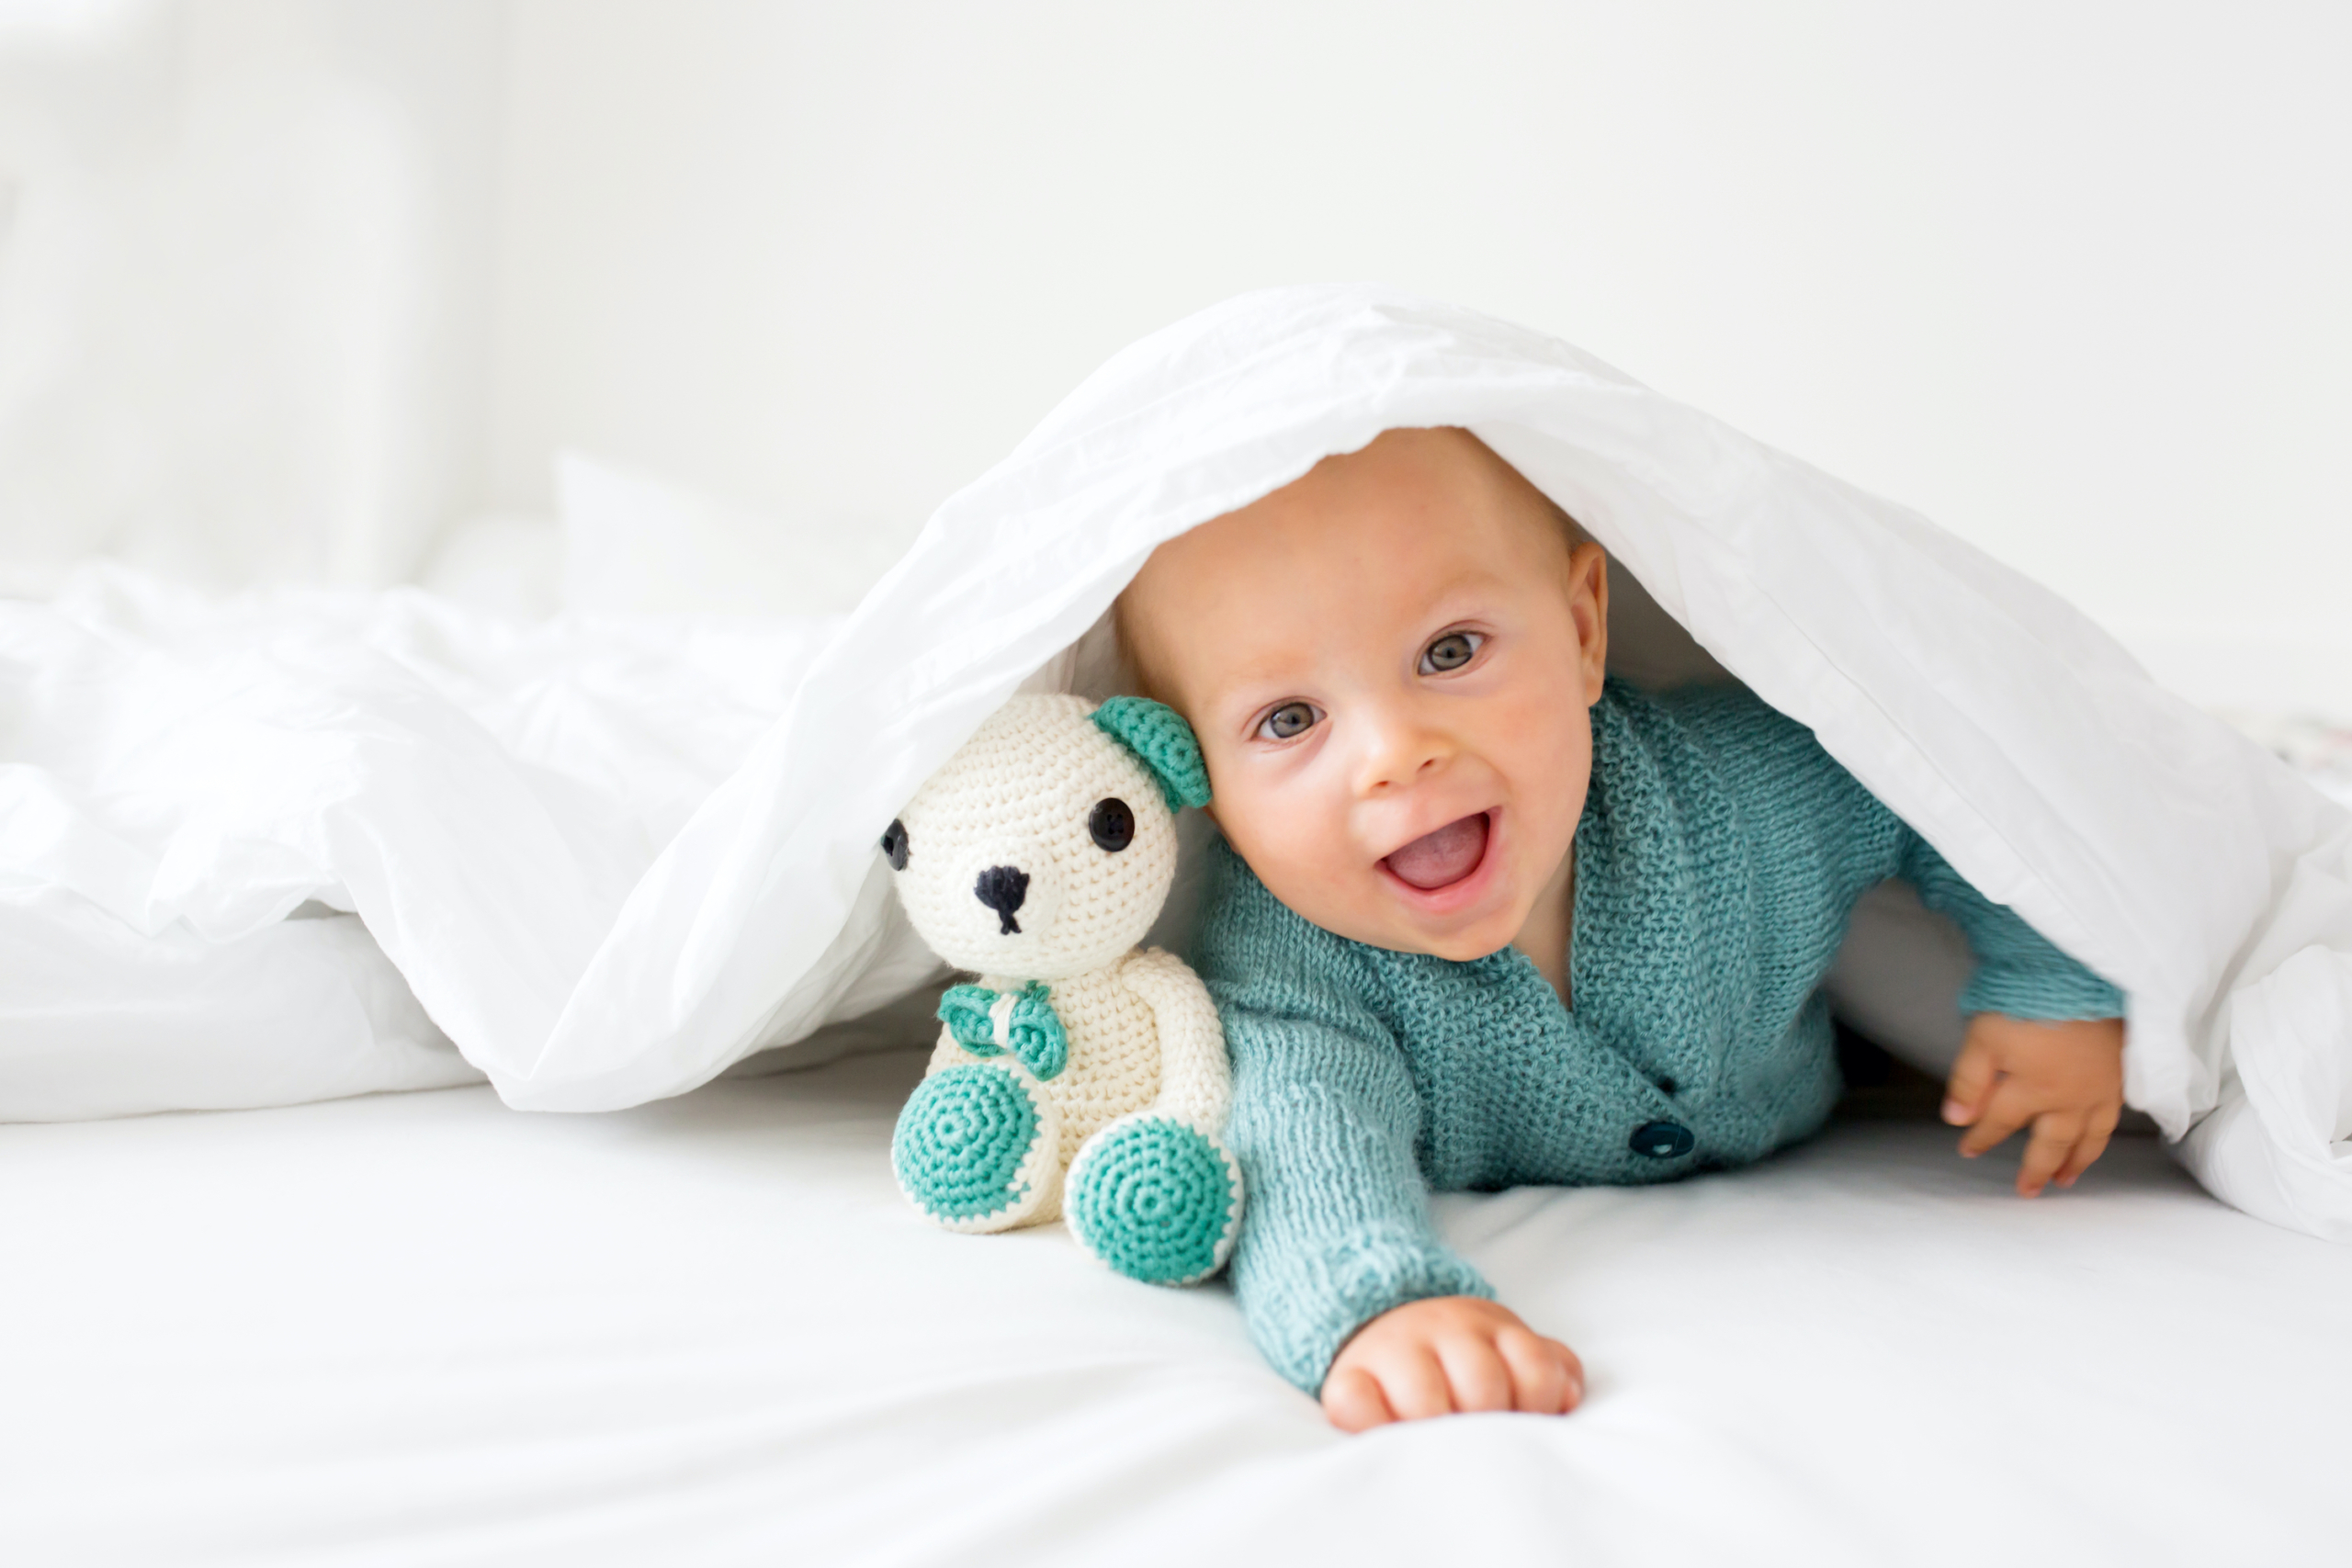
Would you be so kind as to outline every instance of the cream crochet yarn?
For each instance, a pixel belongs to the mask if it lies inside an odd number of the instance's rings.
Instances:
[[[1136,697],[1114,698],[1095,709],[1074,696],[1015,696],[924,784],[881,840],[910,922],[939,955],[979,978],[949,990],[939,1010],[944,1027],[926,1077],[900,1115],[892,1146],[899,1187],[923,1214],[952,1231],[993,1232],[1066,1217],[1081,1247],[1121,1273],[1159,1283],[1193,1283],[1222,1268],[1238,1234],[1242,1203],[1240,1168],[1222,1142],[1231,1093],[1219,1016],[1201,982],[1179,958],[1136,946],[1157,917],[1176,872],[1175,810],[1207,801],[1206,777],[1191,731],[1172,710]]]

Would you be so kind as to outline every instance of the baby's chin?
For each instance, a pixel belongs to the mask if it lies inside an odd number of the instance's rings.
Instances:
[[[1498,917],[1462,930],[1435,932],[1408,927],[1396,932],[1396,939],[1385,944],[1397,951],[1417,952],[1455,962],[1470,962],[1487,957],[1510,945],[1523,920]]]
[[[1385,885],[1377,871],[1364,898],[1337,918],[1315,922],[1352,939],[1393,951],[1424,953],[1455,962],[1469,962],[1486,957],[1510,945],[1526,922],[1528,912],[1520,900],[1502,896],[1501,890],[1478,907],[1441,917],[1408,906]]]

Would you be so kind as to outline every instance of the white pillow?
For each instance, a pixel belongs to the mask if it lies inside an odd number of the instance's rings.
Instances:
[[[576,452],[564,452],[556,460],[556,484],[563,545],[560,597],[565,611],[593,614],[712,614],[755,616],[840,615],[850,611],[903,550],[912,531],[811,508],[770,516]]]
[[[419,577],[421,587],[458,604],[511,620],[532,622],[546,620],[560,609],[559,584],[562,551],[560,532],[549,519],[525,515],[491,514],[471,518],[452,531]]]

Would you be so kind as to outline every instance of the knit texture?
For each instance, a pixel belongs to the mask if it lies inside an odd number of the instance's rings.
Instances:
[[[962,1064],[924,1078],[893,1134],[893,1169],[904,1192],[927,1214],[949,1228],[979,1231],[1010,1227],[1018,1211],[1033,1207],[1051,1149],[1055,1129],[1044,1113],[1045,1106],[1013,1074]]]
[[[1140,696],[1123,695],[1107,698],[1092,714],[1092,723],[1130,748],[1149,767],[1159,783],[1166,806],[1171,813],[1187,807],[1204,807],[1211,799],[1210,782],[1197,739],[1185,719],[1171,707]]]
[[[1151,926],[1166,898],[1178,863],[1173,807],[1164,807],[1160,779],[1131,747],[1091,721],[1092,711],[1083,698],[1025,694],[1007,701],[918,790],[884,839],[899,895],[910,920],[933,950],[958,969],[1052,980],[1098,970],[1129,951]],[[1125,807],[1132,833],[1115,851],[1097,841],[1091,825],[1106,800]]]
[[[1122,1275],[1151,1283],[1187,1284],[1205,1279],[1223,1264],[1237,1238],[1241,1214],[1241,1178],[1231,1153],[1185,1121],[1148,1113],[1124,1118],[1088,1142],[1069,1168],[1068,1218],[1072,1233],[1089,1251]]]
[[[1643,1184],[1753,1161],[1818,1129],[1839,1092],[1828,1006],[1818,990],[1862,892],[1897,875],[1962,927],[1980,963],[1962,1006],[2040,1020],[2120,1016],[2121,995],[1974,889],[1821,749],[1809,731],[1740,689],[1698,689],[1654,699],[1613,680],[1591,712],[1594,771],[1577,836],[1569,1010],[1526,955],[1510,947],[1467,964],[1378,949],[1326,932],[1283,908],[1222,842],[1214,847],[1195,961],[1220,1009],[1236,1079],[1229,1138],[1250,1183],[1251,1212],[1233,1260],[1232,1280],[1254,1339],[1278,1371],[1313,1392],[1345,1338],[1372,1316],[1410,1301],[1445,1294],[1492,1295],[1484,1279],[1435,1238],[1427,1192],[1541,1184]]]
[[[1197,976],[1171,954],[1136,948],[1164,900],[1176,861],[1172,813],[1153,768],[1122,732],[1073,696],[1015,696],[925,783],[882,844],[909,919],[934,951],[978,977],[947,989],[938,1011],[944,1024],[927,1077],[902,1111],[893,1141],[894,1170],[910,1202],[943,1227],[977,1233],[1045,1223],[1067,1213],[1080,1244],[1120,1272],[1158,1283],[1190,1283],[1221,1268],[1238,1236],[1242,1211],[1241,1171],[1221,1140],[1230,1102],[1229,1074],[1217,1012]],[[1180,764],[1192,739],[1170,710],[1128,710],[1123,722]]]
[[[984,1058],[1010,1053],[1042,1081],[1057,1077],[1068,1062],[1068,1035],[1050,999],[1051,989],[1044,981],[1032,981],[1016,993],[1001,993],[978,985],[956,985],[946,989],[935,1013],[966,1053]]]

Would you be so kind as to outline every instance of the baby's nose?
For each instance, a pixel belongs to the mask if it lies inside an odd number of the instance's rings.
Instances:
[[[1025,899],[1030,879],[1026,873],[1012,866],[998,865],[989,867],[978,874],[973,893],[978,900],[999,915],[1001,921],[1001,934],[1018,934],[1021,929],[1013,915]]]
[[[1380,714],[1360,727],[1362,749],[1356,763],[1355,784],[1358,795],[1368,796],[1410,785],[1439,771],[1459,750],[1451,734],[1408,713]]]

